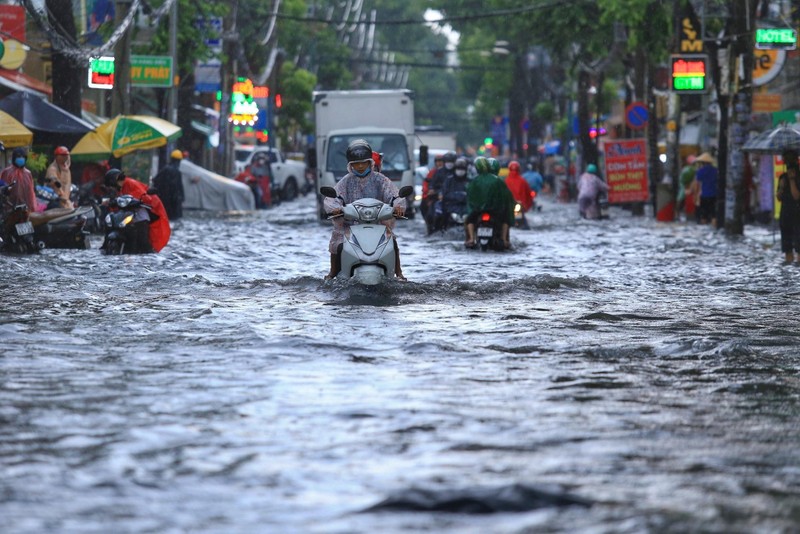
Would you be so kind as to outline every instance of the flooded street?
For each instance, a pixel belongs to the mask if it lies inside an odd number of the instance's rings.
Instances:
[[[327,270],[330,226],[317,223],[311,196],[266,211],[234,214],[189,213],[174,226],[171,243],[158,255],[105,257],[97,249],[102,238],[93,235],[93,250],[46,250],[37,257],[0,256],[4,302],[0,316],[0,531],[7,533],[171,532],[380,533],[662,532],[795,533],[800,529],[800,327],[800,266],[784,266],[770,229],[747,226],[744,238],[732,239],[697,224],[661,223],[613,207],[608,221],[580,221],[576,207],[545,200],[529,231],[512,231],[513,251],[499,254],[464,250],[460,234],[427,237],[420,218],[398,224],[406,282],[370,289],[322,279]]]

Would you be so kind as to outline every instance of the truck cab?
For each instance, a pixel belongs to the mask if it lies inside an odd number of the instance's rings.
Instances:
[[[382,173],[394,182],[398,188],[414,184],[414,119],[413,92],[409,90],[367,90],[363,91],[323,91],[314,93],[316,138],[314,154],[310,154],[309,161],[315,163],[316,190],[323,186],[334,186],[347,172],[346,148],[355,139],[365,139],[375,151],[383,155]],[[414,216],[413,194],[407,200],[407,214]],[[318,212],[321,219],[326,218],[321,198],[318,194]]]

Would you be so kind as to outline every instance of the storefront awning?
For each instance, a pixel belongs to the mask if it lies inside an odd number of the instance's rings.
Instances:
[[[219,132],[212,127],[198,121],[192,120],[191,125],[192,129],[204,135],[208,139],[209,146],[213,147],[217,147],[219,144]]]
[[[52,86],[16,70],[0,69],[0,85],[4,86],[14,91],[25,91],[33,93],[41,97],[47,97],[52,95]]]
[[[109,121],[109,118],[100,116],[93,113],[85,109],[81,109],[81,117],[86,121],[93,125],[95,128]]]

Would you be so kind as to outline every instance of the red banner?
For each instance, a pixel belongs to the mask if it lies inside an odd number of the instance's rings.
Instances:
[[[5,41],[11,38],[15,39],[22,43],[25,43],[25,8],[21,6],[0,5],[0,40]]]
[[[646,142],[643,138],[627,140],[608,141],[604,142],[605,166],[605,175],[610,188],[608,203],[646,202],[649,198],[647,165]]]

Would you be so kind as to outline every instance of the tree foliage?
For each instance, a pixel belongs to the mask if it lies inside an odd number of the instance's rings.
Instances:
[[[534,0],[527,5],[510,3],[506,0],[434,0],[431,7],[442,11],[446,17],[459,17],[450,23],[462,34],[459,47],[462,64],[485,65],[486,71],[461,71],[460,82],[463,90],[475,98],[476,120],[485,123],[487,116],[503,111],[503,103],[509,102],[508,113],[513,115],[518,107],[525,107],[524,115],[536,118],[537,97],[554,101],[563,121],[569,99],[577,100],[584,116],[588,116],[590,106],[598,103],[574,92],[577,86],[584,92],[592,83],[599,83],[606,74],[622,84],[622,62],[635,52],[642,52],[654,61],[664,60],[668,49],[672,3],[658,0]],[[534,72],[524,66],[525,60],[512,64],[510,56],[527,56],[539,49],[544,50],[551,61],[546,68]],[[495,44],[502,41],[508,42],[502,49],[509,50],[509,56],[499,56]],[[507,9],[516,9],[513,15],[495,16]],[[533,98],[517,95],[521,88],[525,94],[542,93]],[[490,67],[507,67],[502,71],[489,71]]]
[[[670,46],[672,1],[660,0],[532,0],[526,3],[507,0],[364,0],[360,3],[335,0],[280,0],[279,19],[272,18],[277,0],[234,0],[228,3],[211,0],[178,0],[178,72],[182,87],[181,100],[193,99],[193,72],[198,61],[207,61],[215,52],[205,45],[201,19],[223,16],[234,46],[226,46],[220,59],[229,68],[235,64],[239,74],[271,85],[282,93],[284,107],[280,111],[279,134],[288,141],[310,131],[311,90],[362,88],[408,87],[415,92],[418,124],[437,124],[459,133],[462,144],[483,137],[492,118],[500,114],[531,118],[539,127],[566,118],[568,99],[580,96],[574,92],[581,75],[599,83],[602,73],[619,87],[631,55],[640,54],[654,63],[665,59]],[[170,30],[168,15],[153,21],[153,27],[140,29],[133,53],[159,55],[168,54]],[[448,38],[441,25],[426,24],[424,15],[428,9],[438,10],[460,35],[457,60],[448,50]],[[149,6],[158,11],[168,0],[149,0]],[[724,0],[709,0],[709,5],[725,4]],[[46,0],[54,7],[64,0]],[[599,102],[587,101],[587,110]],[[376,20],[374,28],[366,23]]]

